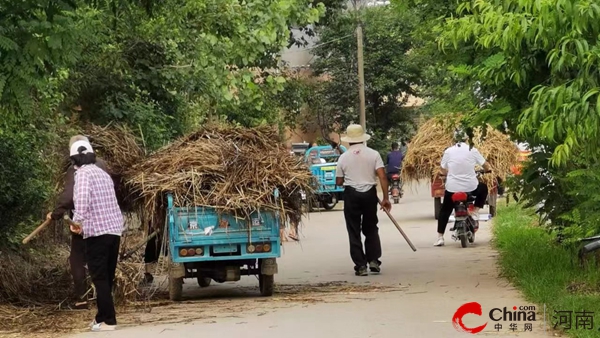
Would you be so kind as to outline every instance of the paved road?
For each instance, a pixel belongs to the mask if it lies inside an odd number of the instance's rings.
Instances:
[[[256,297],[256,280],[246,276],[240,283],[215,285],[200,291],[193,280],[186,280],[186,293],[196,299],[177,306],[153,309],[152,314],[139,315],[136,320],[145,325],[126,325],[115,332],[102,334],[107,337],[149,338],[160,337],[278,337],[330,337],[336,333],[344,338],[383,337],[468,337],[473,335],[456,331],[450,322],[457,308],[467,302],[479,302],[483,309],[483,316],[468,315],[464,317],[465,325],[473,327],[488,323],[484,331],[478,334],[500,337],[543,337],[542,316],[538,314],[531,332],[523,332],[525,322],[518,322],[518,332],[509,331],[509,322],[500,322],[503,327],[498,333],[494,328],[496,323],[489,320],[488,313],[493,308],[530,305],[521,298],[516,290],[504,280],[498,278],[495,266],[496,253],[490,248],[489,222],[483,223],[474,246],[464,249],[446,235],[446,246],[439,248],[432,246],[436,236],[436,224],[433,218],[433,203],[426,185],[407,191],[405,198],[392,211],[419,251],[413,252],[384,213],[380,213],[380,231],[383,247],[382,274],[365,277],[354,277],[352,262],[349,257],[347,238],[342,211],[312,213],[303,228],[301,243],[285,243],[283,256],[279,261],[279,272],[275,281],[282,286],[282,292],[271,299]],[[297,289],[303,296],[296,295],[292,283],[310,286],[303,290]],[[81,333],[77,337],[93,337],[93,333]],[[153,325],[147,322],[166,322],[172,323]]]

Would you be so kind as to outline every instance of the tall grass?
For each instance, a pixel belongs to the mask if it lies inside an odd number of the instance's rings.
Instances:
[[[535,216],[515,205],[505,207],[501,209],[495,222],[494,229],[495,245],[500,254],[499,262],[502,274],[524,293],[527,300],[542,306],[546,304],[548,313],[549,327],[553,326],[556,321],[552,318],[555,311],[573,311],[572,320],[572,329],[563,331],[569,336],[580,338],[600,337],[600,270],[594,263],[588,264],[583,269],[579,266],[577,258],[577,247],[564,247],[556,243],[554,237],[546,232],[544,228],[537,226]],[[594,330],[576,328],[576,312],[585,311],[594,312]]]

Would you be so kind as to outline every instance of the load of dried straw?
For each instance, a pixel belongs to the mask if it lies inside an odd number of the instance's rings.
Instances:
[[[140,141],[130,129],[123,125],[107,126],[103,127],[93,124],[86,127],[86,131],[96,154],[105,161],[116,184],[116,193],[122,210],[128,212],[139,211],[139,205],[136,201],[136,197],[128,187],[126,183],[133,165],[142,161],[145,157],[145,151],[140,145]]]
[[[440,165],[444,150],[453,144],[453,131],[456,124],[453,120],[430,119],[421,125],[416,134],[408,145],[408,149],[402,167],[402,178],[404,182],[424,180],[430,180],[438,176],[440,172]],[[510,172],[510,168],[518,162],[518,147],[505,135],[488,125],[485,131],[480,127],[474,129],[472,141],[474,147],[478,149],[492,167],[492,175],[485,175],[483,179],[490,189],[494,187],[494,178],[498,177],[504,180]]]
[[[168,192],[173,194],[177,206],[201,206],[214,207],[220,211],[235,213],[243,218],[256,210],[268,210],[279,211],[283,219],[292,222],[301,222],[302,210],[299,195],[299,190],[312,191],[313,177],[306,166],[290,155],[283,145],[277,131],[271,127],[247,128],[224,126],[208,127],[181,138],[163,148],[132,167],[128,183],[133,192],[143,200],[148,214],[158,213],[157,208],[161,208],[164,195]],[[281,199],[277,200],[274,196],[275,187],[279,190]]]

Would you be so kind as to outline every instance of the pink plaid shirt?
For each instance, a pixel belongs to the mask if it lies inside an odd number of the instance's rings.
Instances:
[[[114,187],[114,182],[108,174],[97,166],[93,165],[85,165],[76,170],[75,176],[74,193],[74,205],[75,207],[73,221],[83,225],[83,238],[95,237],[108,234],[121,236],[123,229],[124,220],[122,214],[118,205]]]

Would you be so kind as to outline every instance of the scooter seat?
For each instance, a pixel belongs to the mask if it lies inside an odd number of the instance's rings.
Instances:
[[[471,193],[459,192],[455,192],[452,196],[452,201],[455,202],[470,202],[475,200],[476,198],[476,196],[475,195]]]

